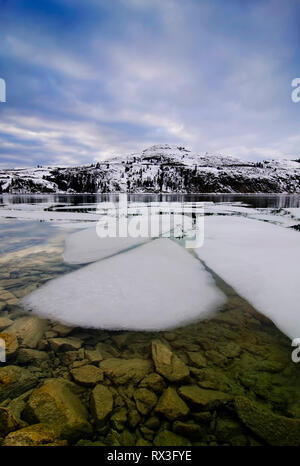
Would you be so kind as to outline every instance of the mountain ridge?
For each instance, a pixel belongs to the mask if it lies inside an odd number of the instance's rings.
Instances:
[[[261,162],[248,162],[235,157],[209,153],[201,154],[194,153],[182,146],[163,144],[152,146],[138,153],[114,157],[108,160],[87,165],[70,167],[46,167],[7,169],[0,169],[0,193],[106,193],[119,192],[142,193],[152,192],[197,193],[300,193],[300,160],[269,160]]]

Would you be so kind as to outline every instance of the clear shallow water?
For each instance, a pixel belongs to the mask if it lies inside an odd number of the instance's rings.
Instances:
[[[198,386],[206,393],[216,391],[227,394],[229,398],[243,396],[272,413],[272,417],[260,413],[259,423],[263,418],[267,428],[262,427],[262,433],[258,435],[241,422],[233,404],[227,409],[225,405],[199,407],[191,402],[187,421],[200,429],[196,437],[188,433],[187,426],[175,424],[159,416],[158,428],[144,430],[146,420],[154,413],[142,418],[134,429],[127,422],[126,427],[131,435],[128,445],[133,445],[142,439],[149,444],[163,445],[158,438],[162,432],[169,437],[170,446],[174,440],[170,433],[175,432],[183,439],[181,445],[245,445],[270,444],[270,439],[264,439],[264,432],[270,432],[278,420],[273,415],[282,415],[288,418],[300,419],[300,366],[292,362],[290,342],[270,321],[256,311],[219,277],[213,274],[217,285],[227,296],[228,301],[216,315],[209,319],[170,331],[160,332],[116,332],[75,328],[68,335],[80,339],[84,351],[94,350],[100,343],[105,358],[119,358],[126,361],[135,358],[152,361],[151,350],[152,341],[157,338],[167,343],[171,349],[190,369],[189,380],[179,383],[193,387]],[[64,264],[62,257],[65,236],[77,228],[75,221],[69,228],[66,220],[62,229],[56,222],[0,218],[1,249],[0,254],[0,317],[8,316],[17,321],[24,312],[5,292],[9,292],[17,298],[21,298],[49,280],[81,267]],[[115,200],[116,196],[71,195],[67,196],[17,196],[1,196],[2,208],[16,208],[40,212],[44,209],[54,209],[94,211],[98,202]],[[276,209],[300,206],[300,196],[221,195],[209,196],[155,196],[130,196],[130,200],[146,202],[161,200],[177,200],[219,202],[223,207],[231,202],[248,203],[250,208]],[[38,376],[37,385],[43,382],[45,377],[60,377],[70,380],[73,361],[68,361],[66,353],[53,354],[48,364],[40,365],[35,361],[24,364]],[[110,385],[117,393],[113,413],[119,412],[128,403],[128,417],[135,406],[132,395],[138,384],[126,386],[114,379]],[[107,445],[125,444],[123,438],[107,420],[105,428],[91,436],[91,441],[99,441]],[[46,330],[53,336],[41,339],[36,348],[51,353],[48,343],[56,334],[56,322],[48,321]],[[83,400],[88,410],[91,389],[85,387]],[[250,421],[251,426],[258,424],[254,411]],[[163,388],[177,386],[165,379]],[[205,426],[198,420],[203,418],[210,420]],[[76,363],[82,364],[82,356],[78,356]],[[19,364],[18,359],[10,364]]]

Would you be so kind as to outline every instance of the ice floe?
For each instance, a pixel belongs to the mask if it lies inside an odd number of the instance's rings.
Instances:
[[[300,336],[300,312],[298,304],[300,300],[299,271],[300,257],[300,236],[298,232],[268,223],[235,216],[214,216],[205,218],[205,235],[204,246],[195,251],[199,257],[213,270],[259,311],[267,316],[286,334],[292,338]]]
[[[82,264],[96,261],[143,243],[150,240],[147,238],[135,238],[127,237],[121,238],[117,237],[109,238],[111,237],[102,238],[97,235],[96,226],[91,227],[68,235],[65,242],[65,247],[63,255],[64,261],[71,264]]]
[[[217,288],[213,279],[200,262],[182,247],[169,239],[156,239],[134,249],[94,263],[49,282],[25,297],[21,303],[26,309],[30,309],[39,315],[73,325],[106,329],[159,330],[171,328],[208,316],[226,301],[224,294]]]

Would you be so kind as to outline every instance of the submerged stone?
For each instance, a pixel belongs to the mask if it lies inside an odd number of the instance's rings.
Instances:
[[[26,419],[37,422],[50,424],[56,426],[61,432],[63,438],[72,439],[72,440],[84,437],[91,434],[91,427],[88,421],[88,414],[86,409],[78,397],[73,393],[72,388],[73,384],[63,379],[50,379],[39,388],[33,391],[28,401]]]
[[[15,398],[37,385],[38,378],[31,372],[27,369],[20,367],[12,365],[7,365],[9,366],[0,367],[0,402],[8,398]]]
[[[167,419],[171,420],[175,420],[179,418],[185,417],[188,413],[189,409],[185,402],[179,397],[175,389],[169,386],[163,393],[158,402],[155,408],[156,413],[164,415]]]
[[[21,348],[18,353],[17,359],[18,363],[23,364],[27,364],[38,363],[38,364],[44,361],[48,361],[49,360],[49,356],[47,352],[45,351],[41,351],[33,349],[25,348]]]
[[[140,382],[139,387],[148,388],[152,390],[156,393],[160,393],[164,390],[165,386],[166,385],[164,380],[159,374],[155,373],[152,373],[148,375]]]
[[[261,405],[244,397],[237,397],[235,400],[235,407],[238,415],[242,422],[251,430],[268,444],[274,446],[300,446],[300,420],[289,418],[275,414],[262,407]]]
[[[176,434],[168,430],[161,430],[155,437],[153,443],[156,446],[190,446],[191,442],[187,439]]]
[[[83,385],[88,386],[93,386],[98,383],[98,382],[103,381],[103,371],[100,369],[92,365],[84,365],[81,367],[75,368],[71,370],[72,377],[74,378],[75,382],[77,382]]]
[[[212,409],[220,405],[229,401],[232,397],[225,393],[214,390],[206,390],[201,388],[196,385],[187,385],[179,388],[179,394],[188,402],[202,408],[208,409]]]
[[[97,422],[97,423],[101,425],[105,419],[109,416],[113,409],[113,397],[109,389],[104,385],[98,384],[93,390],[91,396],[90,403],[91,411]]]
[[[36,348],[39,341],[42,338],[46,328],[46,321],[35,316],[25,316],[16,320],[11,326],[6,329],[6,332],[15,335],[21,339],[22,345],[31,348]]]
[[[0,317],[0,331],[1,331],[7,327],[13,324],[13,320],[9,319],[11,318],[5,317]],[[1,312],[1,308],[0,310]]]
[[[150,361],[136,358],[130,359],[109,358],[100,362],[100,367],[104,372],[114,383],[119,384],[125,384],[131,382],[136,384],[146,376],[152,370],[152,365]]]
[[[177,382],[182,380],[189,376],[189,370],[185,364],[164,344],[159,340],[154,340],[152,343],[152,355],[153,359],[156,369],[156,371],[162,375],[171,382]]]
[[[138,411],[143,415],[146,415],[153,409],[157,402],[157,398],[155,394],[149,390],[145,388],[138,388],[134,393],[134,397]]]
[[[118,431],[122,431],[124,428],[127,421],[127,409],[124,407],[117,409],[111,417],[111,422],[114,428],[118,430]]]
[[[40,423],[38,424],[32,425],[21,429],[11,433],[6,437],[3,443],[3,446],[37,446],[51,444],[54,442],[57,442],[60,437],[60,432],[58,431],[52,426],[46,424]]]
[[[18,340],[16,336],[15,335],[3,332],[4,333],[0,333],[0,337],[5,343],[5,353],[7,358],[8,358],[15,355],[19,347]]]
[[[22,427],[21,423],[16,419],[10,410],[2,407],[0,407],[0,436],[4,437],[11,432],[14,431],[19,428]]]
[[[52,350],[56,352],[67,351],[75,351],[80,349],[82,345],[82,341],[78,339],[70,337],[68,338],[53,338],[49,340],[50,346]]]

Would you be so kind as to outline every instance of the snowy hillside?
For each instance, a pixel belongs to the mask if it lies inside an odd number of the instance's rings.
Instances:
[[[43,167],[23,169],[8,169],[0,170],[0,192],[19,193],[70,192],[156,192],[209,193],[213,192],[232,193],[236,192],[247,193],[255,192],[276,193],[300,193],[300,161],[282,160],[273,160],[257,163],[244,161],[233,157],[216,154],[195,154],[183,147],[166,145],[155,145],[139,153],[123,156],[119,156],[106,161],[87,166],[67,167]]]

